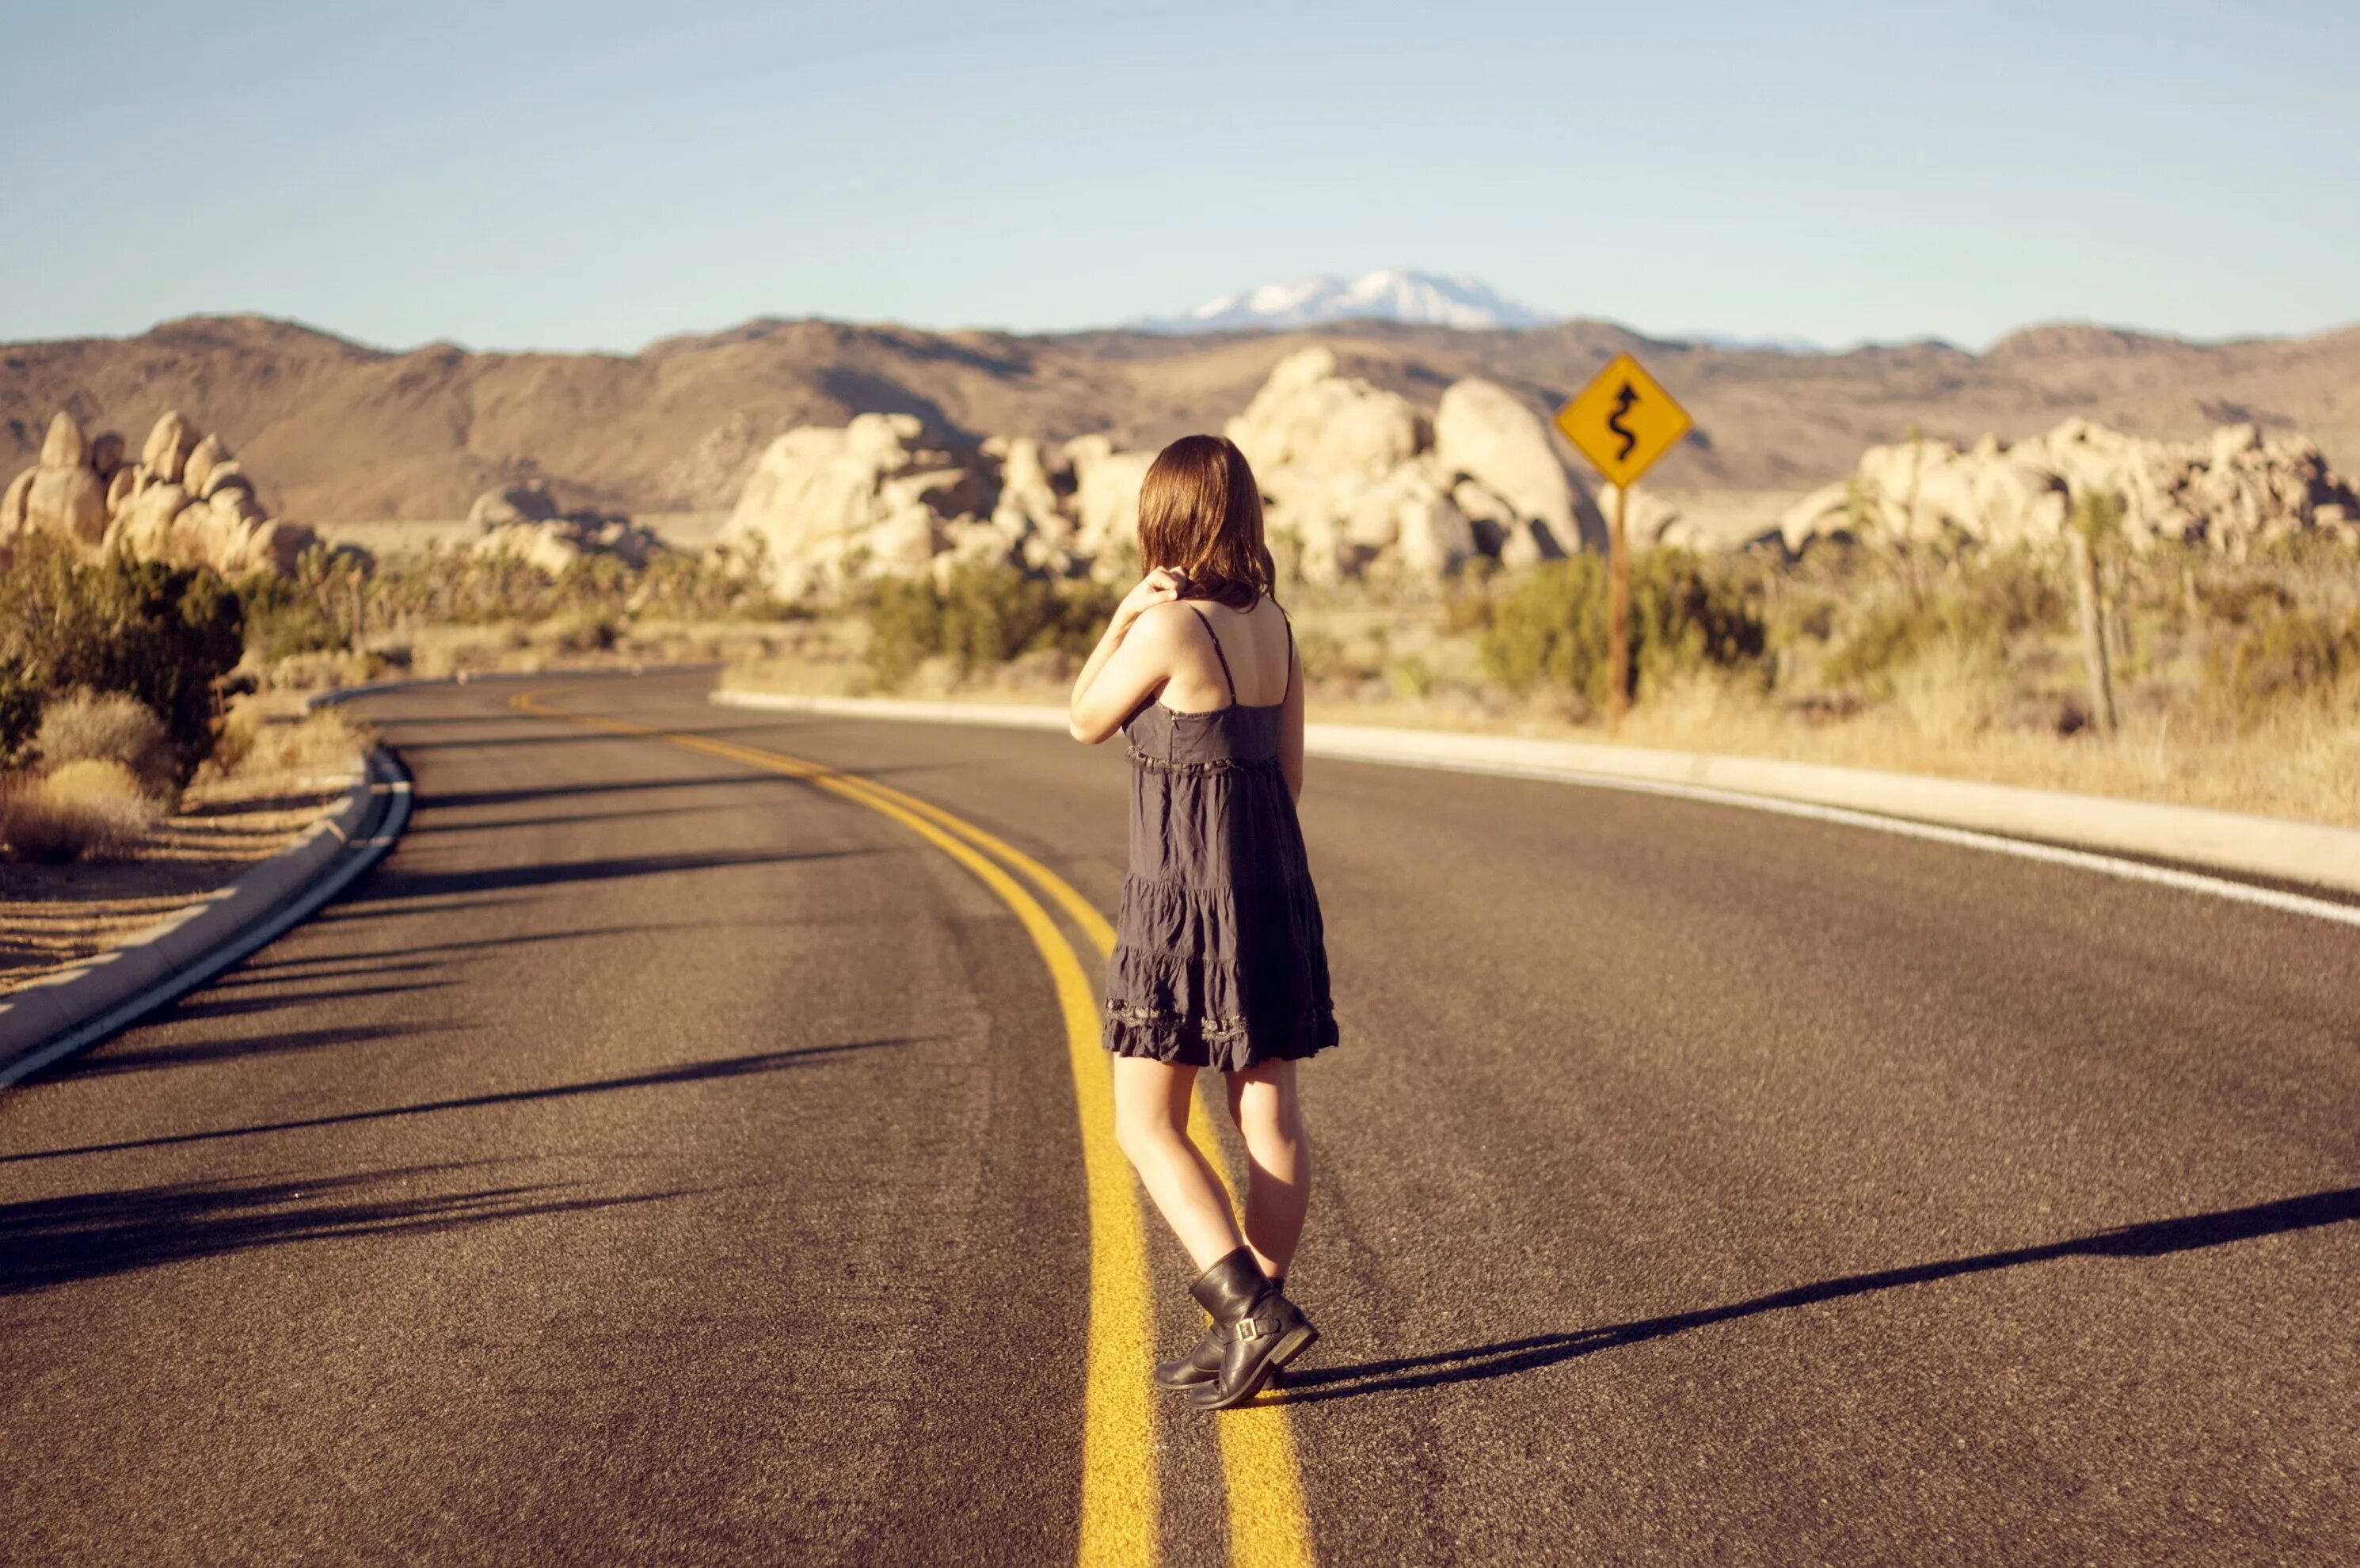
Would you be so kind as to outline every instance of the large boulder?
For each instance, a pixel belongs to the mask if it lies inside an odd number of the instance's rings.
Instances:
[[[68,412],[61,410],[54,415],[46,433],[38,461],[40,467],[55,469],[88,467],[90,459],[90,442],[79,422]]]
[[[1677,506],[1654,489],[1636,489],[1626,504],[1624,521],[1627,541],[1632,548],[1642,549],[1678,542],[1673,536],[1681,513]],[[1601,485],[1594,496],[1594,505],[1601,518],[1612,519],[1619,499],[1619,488],[1609,482]]]
[[[1399,512],[1393,561],[1403,572],[1415,578],[1440,578],[1456,572],[1479,552],[1471,523],[1449,496],[1437,494],[1409,497]]]
[[[1430,443],[1430,428],[1424,415],[1402,397],[1338,373],[1334,354],[1323,345],[1299,350],[1282,360],[1242,413],[1228,421],[1224,432],[1245,454],[1258,474],[1283,468],[1312,474],[1380,478],[1409,461]]]
[[[644,566],[665,549],[657,536],[623,517],[610,517],[590,509],[563,510],[544,481],[536,480],[484,492],[470,506],[470,518],[480,531],[469,551],[479,560],[518,560],[555,578],[589,555],[612,557],[636,568]],[[209,488],[224,481],[218,468],[209,482]]]
[[[5,508],[0,508],[0,537],[11,537],[19,532],[46,533],[83,545],[95,544],[105,532],[107,482],[91,463],[92,443],[73,416],[60,410],[48,427],[36,465],[16,476],[5,495]]]
[[[1065,509],[1065,501],[1075,488],[1071,463],[1060,459],[1054,469],[1040,442],[1032,437],[993,438],[982,443],[984,455],[1000,459],[1000,493],[991,513],[994,525],[1014,540],[1037,533],[1052,543],[1064,543],[1074,532],[1074,521]]]
[[[1582,506],[1580,495],[1540,418],[1502,387],[1470,377],[1454,384],[1443,393],[1433,422],[1437,468],[1452,480],[1470,479],[1506,504],[1515,518],[1540,525],[1564,550],[1598,541],[1585,539],[1584,522],[1594,518],[1594,511]]]
[[[987,488],[989,460],[981,453],[955,454],[922,445],[923,425],[907,414],[865,414],[841,428],[808,427],[787,431],[766,448],[714,547],[734,559],[756,561],[776,593],[790,598],[840,585],[876,572],[922,570],[943,541],[939,526],[978,510]]]
[[[234,459],[226,459],[212,464],[204,470],[202,480],[192,477],[187,482],[203,498],[210,499],[225,491],[235,489],[252,493],[254,488],[252,482],[240,463]]]
[[[228,460],[230,453],[217,432],[207,434],[190,452],[184,462],[180,481],[191,493],[206,494],[206,480],[216,465]]]
[[[106,525],[106,485],[93,470],[85,466],[56,467],[44,463],[36,469],[26,496],[27,526],[30,530],[49,532],[84,544],[97,544],[104,535]]]
[[[590,509],[564,510],[544,480],[535,480],[486,491],[472,503],[469,517],[480,532],[468,549],[477,560],[517,560],[554,578],[589,556],[609,556],[634,567],[642,567],[664,550],[659,537],[623,517],[610,517]],[[207,488],[224,482],[221,470],[215,470]]]
[[[1074,476],[1076,488],[1072,502],[1076,518],[1075,552],[1083,559],[1109,564],[1124,556],[1124,544],[1136,540],[1139,495],[1143,479],[1156,454],[1149,452],[1117,450],[1108,437],[1093,434],[1065,442],[1062,455]]]
[[[167,555],[174,518],[193,500],[179,483],[158,483],[139,491],[119,508],[110,523],[109,544],[118,542],[130,553],[140,558],[159,559]]]
[[[159,417],[142,448],[141,466],[159,483],[180,483],[186,458],[198,442],[194,430],[183,416],[174,409]]]
[[[1076,551],[1077,527],[1069,506],[1076,486],[1072,466],[1060,453],[1054,463],[1038,441],[1031,437],[992,438],[982,444],[985,454],[1000,460],[1000,491],[989,524],[1011,559],[1032,571],[1057,576],[1070,575],[1078,566]],[[969,546],[970,555],[982,552],[983,545]]]
[[[0,494],[0,542],[4,542],[26,527],[27,513],[27,495],[38,468],[28,468],[18,474]]]

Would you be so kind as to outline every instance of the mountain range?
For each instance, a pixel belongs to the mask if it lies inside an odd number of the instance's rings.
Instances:
[[[481,490],[537,476],[572,503],[648,514],[728,506],[762,447],[796,424],[840,424],[859,411],[908,411],[945,441],[1003,433],[1061,439],[1102,430],[1121,446],[1146,447],[1220,425],[1243,407],[1280,357],[1311,341],[1328,343],[1344,369],[1430,408],[1451,380],[1480,375],[1546,411],[1577,390],[1617,351],[1633,352],[1695,415],[1697,428],[1649,477],[1671,491],[1807,489],[1850,473],[1863,447],[1921,432],[1968,442],[1988,430],[2014,440],[2080,414],[2144,435],[2189,440],[2238,419],[2311,434],[2347,473],[2360,468],[2360,327],[2300,338],[2208,343],[2083,325],[2044,325],[2013,333],[1980,354],[1933,341],[1813,354],[1645,338],[1614,324],[1578,319],[1516,330],[1465,330],[1359,318],[1305,329],[1188,334],[1128,330],[1032,336],[808,320],[759,319],[719,332],[666,338],[633,354],[472,352],[445,343],[390,352],[266,316],[187,318],[126,339],[90,338],[0,345],[0,480],[32,462],[52,413],[67,408],[89,429],[140,434],[174,407],[230,443],[273,515],[310,521],[460,517]]]

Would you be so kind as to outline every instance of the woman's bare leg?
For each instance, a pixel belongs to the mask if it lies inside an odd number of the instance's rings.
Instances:
[[[1309,1194],[1310,1165],[1296,1094],[1295,1062],[1281,1060],[1227,1075],[1229,1112],[1247,1146],[1251,1171],[1243,1233],[1264,1273],[1273,1278],[1285,1275],[1304,1226]]]
[[[1185,1129],[1196,1068],[1142,1058],[1113,1057],[1117,1141],[1159,1211],[1201,1272],[1243,1245],[1229,1201],[1214,1170],[1189,1138]]]

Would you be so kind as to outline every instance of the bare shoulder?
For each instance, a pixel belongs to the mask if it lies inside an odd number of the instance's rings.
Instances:
[[[1181,637],[1192,631],[1191,622],[1196,618],[1196,612],[1181,602],[1175,600],[1153,604],[1140,614],[1132,626],[1131,637],[1146,639],[1155,646],[1176,647]]]

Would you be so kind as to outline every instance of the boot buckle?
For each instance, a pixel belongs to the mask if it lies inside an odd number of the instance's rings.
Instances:
[[[1251,1340],[1260,1336],[1261,1329],[1255,1319],[1247,1318],[1238,1321],[1232,1327],[1232,1337],[1240,1340]]]

